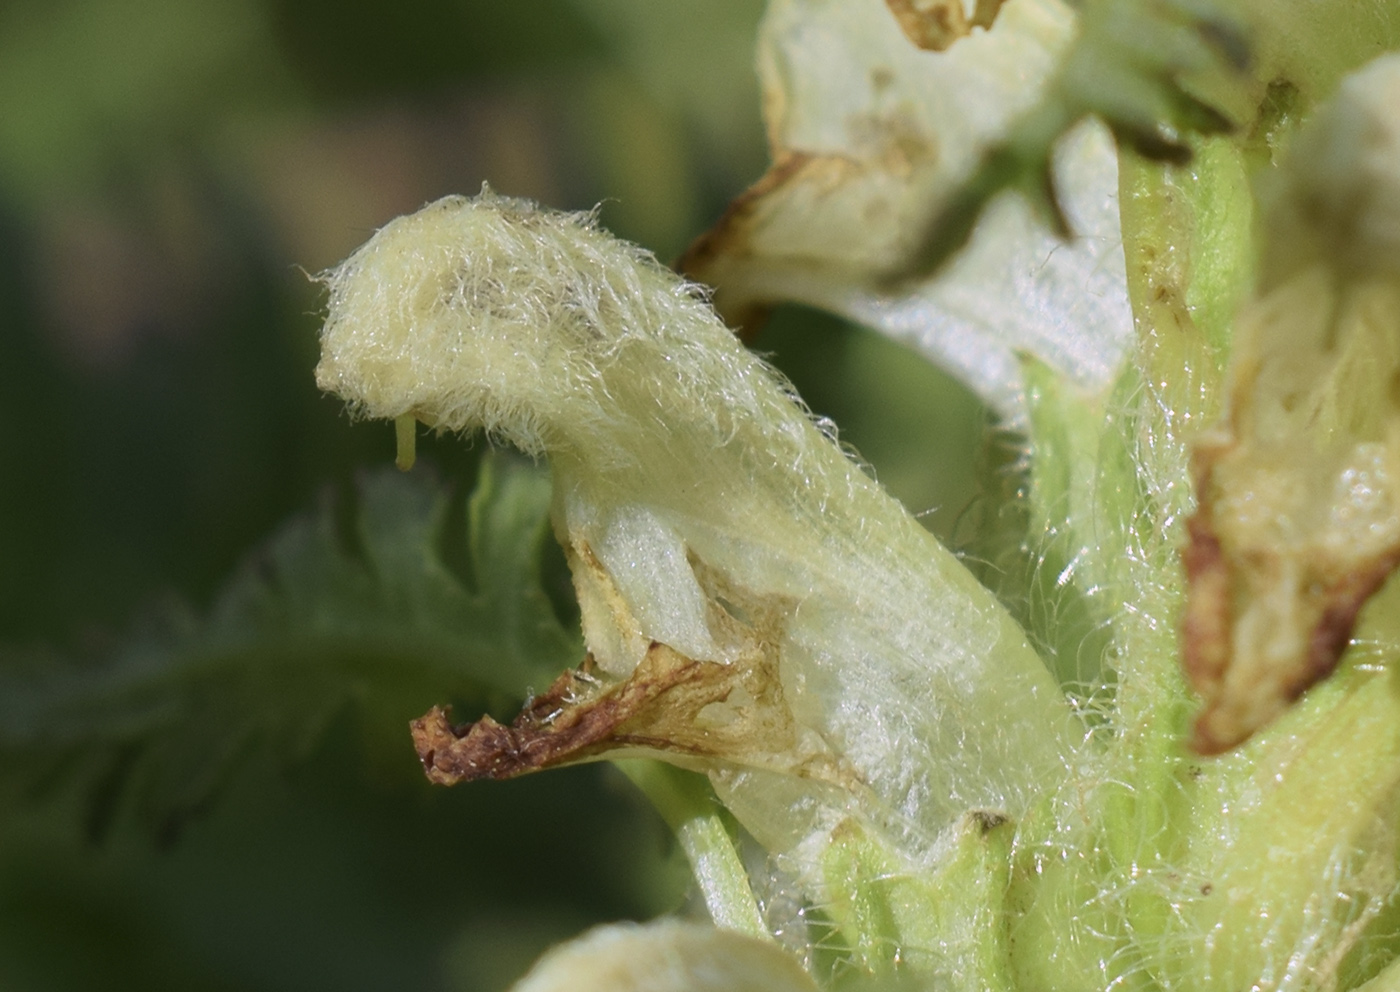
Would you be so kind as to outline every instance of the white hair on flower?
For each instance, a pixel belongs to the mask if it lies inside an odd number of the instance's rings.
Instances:
[[[555,483],[554,522],[573,570],[589,653],[614,695],[593,693],[578,680],[558,690],[568,705],[603,707],[652,753],[711,772],[727,804],[774,852],[790,851],[854,814],[920,858],[966,809],[1020,811],[1048,777],[1063,775],[1074,736],[1064,697],[1020,629],[990,593],[816,425],[782,378],[740,344],[712,311],[704,292],[597,227],[593,214],[559,213],[485,191],[477,198],[450,197],[391,223],[329,276],[330,302],[317,381],[367,416],[417,419],[440,430],[480,430],[550,461]],[[440,721],[420,726],[420,754],[430,754],[443,781],[501,766],[499,753],[451,764],[450,750],[482,746],[491,728],[459,744]],[[592,736],[571,751],[550,723],[536,728],[537,755],[556,747],[570,761],[608,748]],[[649,692],[657,702],[628,709]]]

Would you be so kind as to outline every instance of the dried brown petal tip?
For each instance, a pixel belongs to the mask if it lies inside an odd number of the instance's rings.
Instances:
[[[978,0],[971,17],[967,15],[962,0],[886,0],[887,6],[907,38],[919,48],[932,51],[944,51],[959,39],[969,35],[974,27],[991,28],[1004,0]]]
[[[1360,610],[1400,563],[1400,500],[1397,496],[1395,466],[1400,463],[1400,444],[1363,443],[1341,452],[1325,452],[1305,443],[1280,447],[1247,435],[1243,442],[1198,446],[1198,511],[1188,523],[1189,542],[1182,555],[1187,579],[1187,603],[1183,626],[1184,672],[1205,702],[1195,724],[1192,748],[1203,754],[1217,754],[1239,745],[1286,710],[1304,691],[1334,672],[1350,641]]]
[[[446,710],[436,707],[410,725],[415,746],[430,781],[446,785],[483,779],[507,779],[536,770],[600,757],[662,752],[676,762],[706,769],[721,765],[777,769],[793,774],[855,786],[854,777],[841,763],[800,732],[788,710],[770,658],[750,658],[731,663],[693,660],[660,643],[653,642],[632,676],[609,685],[590,675],[586,667],[564,673],[541,695],[531,698],[508,728],[487,716],[468,726],[452,727]]]

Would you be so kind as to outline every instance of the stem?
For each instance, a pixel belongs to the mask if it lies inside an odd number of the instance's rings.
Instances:
[[[656,761],[643,759],[626,759],[613,762],[649,799],[675,834],[689,861],[714,923],[717,927],[772,940],[722,814],[723,808],[705,776]]]
[[[406,472],[411,470],[416,460],[416,417],[412,414],[405,414],[395,418],[396,443],[397,447],[395,465],[401,471]]]

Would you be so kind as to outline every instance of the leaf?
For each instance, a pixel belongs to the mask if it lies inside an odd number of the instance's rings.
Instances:
[[[332,718],[352,706],[367,731],[395,742],[411,761],[407,720],[444,696],[510,706],[580,657],[579,637],[561,626],[541,585],[540,564],[550,490],[547,474],[525,463],[493,455],[483,462],[481,478],[466,507],[465,544],[477,588],[467,585],[443,560],[455,543],[448,492],[425,477],[383,472],[364,477],[347,527],[341,527],[331,501],[314,514],[291,521],[231,580],[204,619],[174,611],[159,630],[135,636],[109,657],[93,662],[9,656],[0,667],[0,748],[10,768],[30,776],[53,774],[39,759],[60,754],[82,772],[91,833],[98,834],[129,795],[163,837],[209,803],[239,759],[255,749],[293,759],[314,745]]]

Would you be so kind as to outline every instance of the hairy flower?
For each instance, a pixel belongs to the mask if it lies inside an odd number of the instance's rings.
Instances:
[[[1017,494],[987,525],[1002,571],[996,596],[873,482],[711,310],[706,294],[579,216],[492,195],[446,199],[388,225],[333,273],[318,382],[366,415],[453,431],[480,430],[550,462],[553,523],[574,575],[588,655],[504,726],[489,719],[458,728],[438,709],[414,724],[419,754],[434,781],[502,777],[579,759],[653,757],[699,773],[769,857],[744,878],[726,828],[687,781],[623,762],[677,829],[716,922],[788,943],[820,985],[1010,990],[1389,989],[1400,972],[1393,904],[1400,891],[1400,702],[1389,668],[1400,655],[1400,622],[1387,576],[1400,556],[1395,372],[1400,366],[1400,184],[1395,55],[1338,82],[1400,33],[1381,5],[1092,0],[1075,12],[1045,0],[1010,0],[952,17],[946,4],[773,0],[763,48],[779,161],[688,259],[731,313],[794,297],[918,338],[1027,437]],[[542,965],[529,990],[586,963],[625,987],[710,987],[731,950],[764,975],[782,953],[662,924],[652,931],[601,932]],[[860,85],[823,91],[816,66],[837,66]],[[680,968],[654,986],[626,961]],[[796,919],[774,920],[775,890],[801,905]],[[1320,6],[1343,20],[1330,34],[1313,24]]]
[[[1045,778],[1063,773],[1078,735],[1059,689],[1004,607],[812,421],[784,383],[717,320],[701,292],[580,215],[560,214],[486,192],[474,200],[449,198],[390,224],[330,276],[331,300],[317,380],[369,415],[395,419],[408,414],[437,429],[479,430],[549,459],[555,485],[554,522],[568,556],[582,610],[589,663],[535,702],[513,729],[484,722],[459,739],[436,717],[418,730],[426,765],[444,780],[504,775],[601,754],[655,754],[707,772],[741,821],[777,853],[797,851],[854,814],[919,858],[965,809],[1020,814]]]

